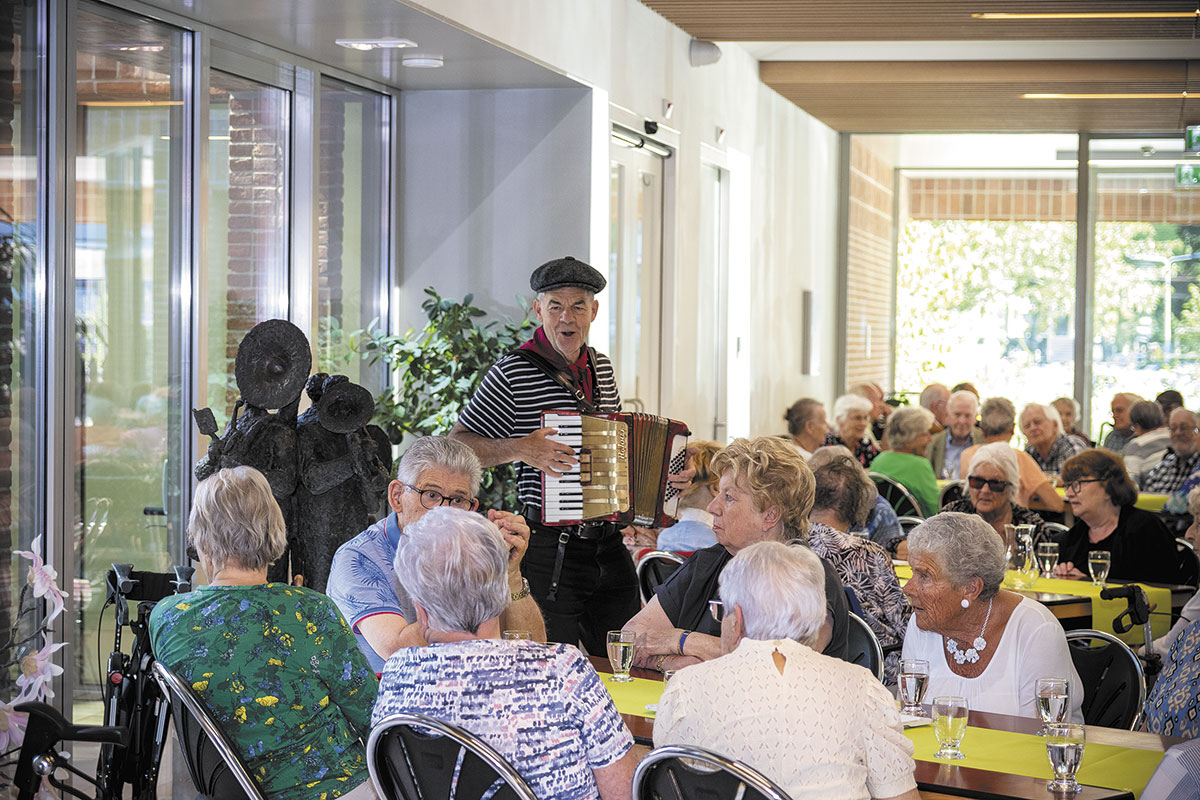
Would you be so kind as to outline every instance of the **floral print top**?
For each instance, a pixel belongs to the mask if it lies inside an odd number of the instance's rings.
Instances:
[[[338,608],[325,596],[311,590],[273,583],[248,586],[205,586],[187,594],[169,597],[157,604],[149,622],[155,656],[192,688],[241,754],[246,768],[272,800],[331,800],[349,792],[368,778],[363,741],[369,729],[371,711],[377,692],[377,682]]]

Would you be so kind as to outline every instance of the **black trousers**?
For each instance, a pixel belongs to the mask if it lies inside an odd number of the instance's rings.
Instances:
[[[548,641],[582,645],[591,655],[606,656],[606,635],[609,630],[618,630],[641,609],[637,580],[632,559],[615,528],[596,539],[586,540],[572,536],[568,539],[554,601],[548,598],[562,529],[531,523],[532,533],[529,546],[522,563],[522,573],[530,582],[531,593],[545,616]]]

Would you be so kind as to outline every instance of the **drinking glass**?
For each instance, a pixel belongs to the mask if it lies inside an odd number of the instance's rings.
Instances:
[[[900,663],[900,669],[898,681],[899,693],[901,701],[901,713],[922,716],[923,712],[922,704],[929,678],[929,664],[927,660],[911,659],[902,659]]]
[[[1051,578],[1054,569],[1058,562],[1059,554],[1059,544],[1056,542],[1042,542],[1037,545],[1037,554],[1038,564],[1042,573],[1041,578]]]
[[[679,670],[668,669],[664,669],[662,672],[664,684],[668,683],[676,674]]]
[[[1106,550],[1098,550],[1089,552],[1088,561],[1088,568],[1094,585],[1104,587],[1108,575],[1111,567],[1111,552]]]
[[[1075,777],[1082,760],[1086,739],[1084,726],[1079,724],[1063,723],[1049,724],[1046,739],[1047,754],[1055,778],[1047,785],[1050,792],[1074,794],[1082,789],[1076,781]]]
[[[1070,709],[1069,683],[1067,679],[1056,677],[1038,678],[1035,683],[1035,695],[1036,707],[1044,726],[1038,731],[1037,736],[1047,736],[1049,724],[1065,722]]]
[[[633,680],[629,674],[634,659],[635,635],[633,631],[614,630],[607,633],[607,650],[613,674],[610,680],[614,682],[629,682]]]
[[[525,630],[506,630],[502,632],[502,640],[528,640],[532,641],[532,632]]]
[[[940,696],[933,699],[932,708],[933,728],[940,747],[933,757],[943,759],[961,759],[966,757],[959,748],[966,731],[969,710],[967,698],[957,696]]]

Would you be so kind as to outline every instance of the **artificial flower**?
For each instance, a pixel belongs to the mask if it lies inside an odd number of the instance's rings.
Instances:
[[[63,647],[66,643],[49,644],[48,636],[44,636],[45,646],[39,650],[22,657],[19,663],[21,673],[17,678],[16,683],[22,690],[22,694],[32,698],[39,695],[44,698],[51,698],[55,697],[52,685],[53,679],[63,673],[63,668],[52,661],[53,654]]]
[[[45,598],[49,606],[49,614],[45,622],[47,627],[63,612],[65,595],[57,586],[57,572],[53,567],[44,563],[41,554],[41,546],[42,536],[38,535],[31,544],[31,551],[15,551],[16,555],[29,559],[32,563],[27,578],[29,584],[32,588],[34,597],[39,598]]]

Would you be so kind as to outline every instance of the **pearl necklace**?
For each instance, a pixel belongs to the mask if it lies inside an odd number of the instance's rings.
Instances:
[[[993,599],[989,603],[982,629],[979,636],[972,642],[973,646],[964,652],[959,650],[957,641],[952,638],[946,640],[946,649],[952,656],[957,664],[963,664],[964,662],[975,663],[979,661],[981,651],[986,648],[987,642],[984,637],[992,609]]]

